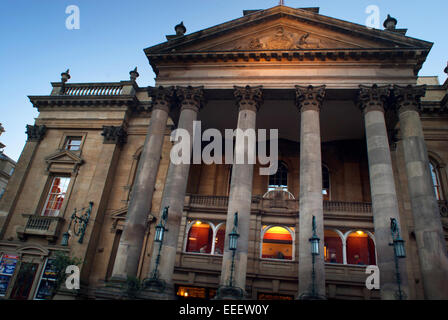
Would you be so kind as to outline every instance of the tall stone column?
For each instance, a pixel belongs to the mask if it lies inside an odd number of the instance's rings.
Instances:
[[[377,264],[380,271],[380,286],[381,298],[385,300],[392,300],[398,298],[398,289],[396,276],[395,257],[393,246],[389,246],[392,242],[391,229],[391,218],[395,218],[400,226],[399,211],[394,178],[387,131],[384,114],[384,104],[389,94],[388,86],[380,87],[376,85],[369,87],[361,85],[359,93],[359,104],[364,116],[369,168],[372,204],[377,255],[378,259]],[[409,294],[407,283],[407,273],[405,263],[400,258],[399,263],[400,277],[402,282],[401,289],[408,298]]]
[[[309,87],[296,86],[296,103],[301,113],[300,146],[300,184],[299,207],[299,283],[298,299],[325,297],[325,268],[323,252],[324,246],[323,210],[322,181],[321,143],[320,128],[320,111],[325,93],[325,86],[314,87],[310,85]],[[316,234],[320,238],[319,249],[319,255],[314,257],[314,286],[316,297],[310,297],[313,286],[313,257],[311,253],[311,247],[309,239],[313,236],[312,223],[313,216],[315,216],[316,226]]]
[[[140,158],[126,218],[126,222],[117,252],[113,272],[113,279],[124,280],[129,276],[136,276],[147,224],[147,218],[151,208],[152,198],[156,181],[169,111],[174,98],[174,91],[173,87],[167,88],[160,87],[151,89],[149,93],[152,98],[152,112],[144,146]]]
[[[171,160],[168,170],[164,188],[162,198],[159,220],[161,219],[164,207],[169,206],[168,215],[166,226],[167,231],[165,233],[158,267],[158,278],[165,287],[149,288],[157,291],[150,297],[162,299],[170,299],[174,298],[174,288],[172,280],[174,270],[179,233],[190,167],[190,161],[187,163],[176,164]],[[203,98],[203,87],[176,87],[176,95],[180,102],[181,110],[180,116],[177,128],[187,130],[190,139],[189,144],[190,155],[192,150],[193,140],[193,123],[197,118],[197,114],[202,104]],[[159,243],[154,243],[151,257],[150,270],[147,278],[152,278],[154,272],[159,251]]]
[[[246,279],[251,208],[253,175],[253,164],[248,163],[250,158],[255,155],[256,150],[255,146],[251,146],[242,139],[237,138],[236,141],[232,171],[226,226],[225,247],[223,258],[220,283],[221,287],[218,294],[218,298],[225,299],[244,299]],[[237,128],[249,133],[252,129],[255,135],[256,123],[256,114],[262,102],[262,87],[239,87],[235,86],[234,95],[239,108]],[[234,213],[238,211],[238,230],[239,236],[237,249],[235,253],[233,273],[232,272],[232,256],[233,252],[229,249],[229,234],[232,230],[234,226]],[[235,163],[235,159],[245,159],[243,164]],[[226,289],[224,287],[232,287],[241,289],[242,290]],[[230,283],[230,278],[232,274],[233,283]]]
[[[414,227],[423,282],[425,299],[448,299],[448,258],[439,209],[433,188],[430,172],[428,155],[419,113],[420,99],[425,93],[426,86],[409,86],[405,87],[394,86],[394,93],[397,103],[403,146],[407,177],[414,223]]]

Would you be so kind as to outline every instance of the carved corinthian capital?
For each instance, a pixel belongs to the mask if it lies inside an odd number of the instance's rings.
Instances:
[[[240,111],[248,109],[257,112],[263,101],[262,94],[262,86],[251,87],[248,85],[244,87],[234,86],[234,95],[235,99]]]
[[[176,94],[179,100],[181,105],[181,109],[192,109],[197,112],[201,108],[204,101],[204,95],[203,86],[197,87],[187,86],[189,87],[176,87]]]
[[[302,111],[311,110],[320,111],[325,94],[325,90],[326,86],[325,85],[314,87],[311,85],[307,86],[295,86],[296,90],[296,106]]]
[[[47,129],[45,125],[27,125],[26,127],[26,131],[27,137],[28,135],[27,141],[41,141],[45,135]]]
[[[375,83],[372,87],[361,85],[359,87],[360,89],[358,93],[358,104],[361,110],[365,112],[376,110],[384,112],[384,106],[385,102],[390,94],[390,86],[377,86]]]
[[[148,93],[149,95],[152,99],[152,106],[153,110],[156,109],[162,109],[166,111],[167,112],[169,112],[171,106],[174,100],[174,93],[175,95],[174,87],[167,87],[159,86],[158,88],[150,87],[148,89]]]
[[[399,113],[407,111],[415,111],[419,112],[421,107],[420,102],[421,97],[425,95],[426,89],[426,85],[416,86],[409,85],[405,87],[396,85],[395,84],[393,88],[394,92],[394,96],[396,100],[398,111]]]
[[[123,126],[103,126],[103,132],[100,134],[104,136],[104,140],[103,143],[106,144],[116,144],[121,145],[125,143],[126,143],[127,137],[127,133]]]

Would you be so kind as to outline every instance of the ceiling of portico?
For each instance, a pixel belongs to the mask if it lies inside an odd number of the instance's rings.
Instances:
[[[355,140],[364,138],[364,129],[363,118],[361,112],[355,105],[349,94],[350,99],[345,99],[347,94],[338,94],[335,90],[324,102],[321,112],[321,132],[322,142],[342,140]],[[300,114],[294,102],[294,90],[290,90],[285,99],[279,99],[277,94],[268,94],[268,99],[265,99],[257,114],[257,129],[278,129],[279,138],[299,142],[300,138]],[[237,125],[238,114],[237,107],[233,99],[218,99],[214,100],[209,98],[205,106],[199,113],[198,118],[201,122],[202,130],[212,128],[219,129],[224,136],[224,129],[235,129]]]

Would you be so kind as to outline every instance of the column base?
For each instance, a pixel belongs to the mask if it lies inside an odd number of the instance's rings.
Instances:
[[[173,283],[167,283],[163,280],[155,279],[146,279],[142,282],[144,283],[143,288],[139,293],[139,298],[147,300],[174,300],[176,299],[174,287]]]
[[[238,287],[226,286],[220,286],[218,289],[215,299],[216,300],[240,300],[244,299],[245,295],[245,294],[244,290]]]
[[[122,300],[128,298],[128,296],[125,291],[126,280],[119,277],[115,277],[107,281],[104,286],[100,287],[95,290],[95,298],[99,300]]]
[[[296,300],[327,300],[326,296],[322,296],[322,295],[308,293],[306,292],[307,293],[302,293],[302,294],[297,296]]]

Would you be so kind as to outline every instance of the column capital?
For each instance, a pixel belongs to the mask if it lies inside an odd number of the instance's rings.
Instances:
[[[148,94],[152,99],[152,106],[153,110],[157,109],[161,109],[166,111],[168,113],[174,100],[175,92],[174,87],[166,87],[160,86],[158,87],[148,87]]]
[[[375,84],[372,87],[368,86],[360,85],[357,98],[359,107],[364,113],[375,110],[384,112],[384,105],[386,101],[390,94],[390,87],[386,85],[387,86],[379,86]]]
[[[197,112],[202,107],[204,100],[204,95],[203,86],[196,87],[189,86],[185,87],[176,87],[176,94],[180,102],[181,109],[191,109]]]
[[[234,86],[234,95],[235,99],[240,111],[243,110],[251,110],[257,112],[263,102],[262,91],[262,86],[251,87],[248,85],[244,87]]]
[[[300,86],[296,85],[296,106],[302,111],[311,110],[320,111],[325,94],[325,90],[326,86],[324,85],[319,86],[315,87],[311,85],[307,86]]]
[[[28,135],[27,141],[41,141],[44,137],[47,129],[45,125],[27,125],[26,127],[26,131],[27,137]]]
[[[114,144],[121,145],[127,142],[127,132],[123,126],[103,126],[103,132],[100,134],[105,137],[103,143],[106,144]]]
[[[410,85],[406,86],[402,86],[394,85],[393,89],[395,100],[396,98],[397,108],[399,113],[407,111],[414,111],[419,112],[421,107],[420,102],[421,97],[425,95],[426,91],[426,85],[414,86]]]

